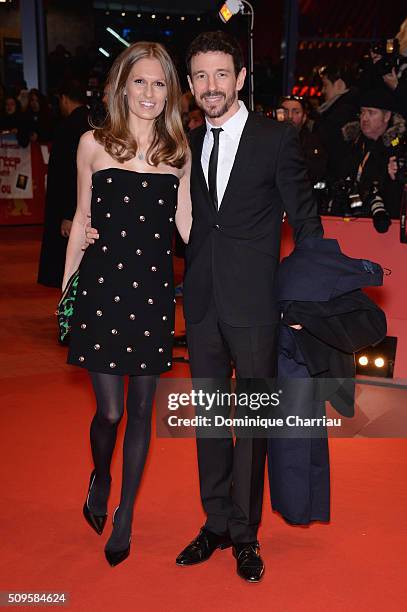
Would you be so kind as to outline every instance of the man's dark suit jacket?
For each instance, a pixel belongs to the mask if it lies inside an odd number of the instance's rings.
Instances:
[[[184,312],[187,322],[196,323],[202,319],[213,295],[220,319],[230,325],[244,327],[266,325],[277,322],[279,317],[275,288],[276,272],[279,260],[281,226],[284,210],[293,229],[296,243],[308,236],[322,236],[323,231],[313,198],[295,128],[285,123],[280,123],[249,113],[241,138],[229,181],[219,211],[215,209],[208,191],[201,164],[201,155],[206,125],[192,131],[190,140],[192,155],[191,190],[193,222],[186,254],[187,269],[184,284]]]

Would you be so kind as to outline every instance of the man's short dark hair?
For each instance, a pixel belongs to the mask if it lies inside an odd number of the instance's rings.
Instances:
[[[231,55],[233,60],[236,77],[244,66],[243,55],[239,44],[235,38],[226,32],[220,31],[203,32],[195,38],[190,45],[187,51],[186,60],[188,74],[191,76],[191,61],[192,57],[200,53],[215,52],[220,52]]]
[[[85,87],[83,83],[75,79],[65,80],[67,81],[62,82],[58,88],[58,92],[59,96],[64,95],[74,102],[82,104],[86,104],[86,91]]]
[[[353,81],[353,77],[351,67],[347,64],[330,64],[323,67],[319,70],[319,74],[321,78],[325,76],[327,79],[333,83],[340,79],[342,79],[347,87],[351,86]]]

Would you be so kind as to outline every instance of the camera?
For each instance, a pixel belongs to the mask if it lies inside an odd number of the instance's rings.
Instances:
[[[371,47],[371,51],[374,53],[382,56],[380,60],[375,63],[374,65],[379,75],[382,76],[391,72],[393,68],[398,69],[400,65],[399,40],[396,38],[390,38],[376,43]]]
[[[390,217],[386,209],[383,198],[380,192],[378,180],[373,182],[366,201],[368,209],[370,209],[374,226],[377,232],[382,233],[387,232],[391,223]]]

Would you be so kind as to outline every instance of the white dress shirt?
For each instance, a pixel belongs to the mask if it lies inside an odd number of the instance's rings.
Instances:
[[[217,170],[217,181],[216,181],[218,200],[218,207],[220,207],[230,176],[242,133],[248,117],[248,111],[243,102],[239,100],[239,109],[233,116],[220,126],[213,126],[206,117],[206,124],[207,128],[203,144],[201,159],[201,163],[207,185],[208,185],[208,172],[209,162],[214,140],[211,130],[214,127],[221,127],[223,131],[219,134],[219,150]]]

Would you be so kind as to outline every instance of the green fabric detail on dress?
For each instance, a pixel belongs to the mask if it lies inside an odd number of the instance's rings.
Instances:
[[[79,284],[79,270],[77,270],[69,280],[64,292],[58,304],[57,313],[59,328],[59,332],[60,342],[64,341],[70,330],[72,318],[74,311],[74,306]]]

